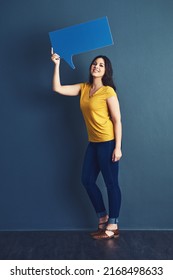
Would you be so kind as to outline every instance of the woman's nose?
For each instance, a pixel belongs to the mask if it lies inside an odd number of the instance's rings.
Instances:
[[[98,70],[99,68],[98,64],[97,66],[96,64],[94,69]]]

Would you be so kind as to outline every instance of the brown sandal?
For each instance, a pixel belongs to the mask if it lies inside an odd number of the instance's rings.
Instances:
[[[90,233],[90,234],[92,237],[105,231],[105,229],[108,223],[108,221],[104,222],[100,223],[99,222],[97,231],[93,232]]]
[[[118,238],[119,236],[119,231],[118,227],[116,230],[107,229],[107,227],[105,230],[101,230],[103,231],[99,233],[92,236],[93,238],[98,240],[105,239]],[[107,233],[106,235],[106,231],[109,231],[113,233],[110,237]]]

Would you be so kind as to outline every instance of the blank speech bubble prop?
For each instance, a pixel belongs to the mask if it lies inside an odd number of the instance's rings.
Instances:
[[[72,56],[78,54],[93,50],[107,46],[113,45],[113,41],[108,21],[107,17],[103,17],[98,19],[65,28],[50,32],[49,33],[51,44],[55,53],[57,53],[62,58],[74,69],[76,68],[73,63]]]

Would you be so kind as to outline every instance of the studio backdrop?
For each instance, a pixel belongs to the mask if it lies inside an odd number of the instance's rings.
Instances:
[[[54,66],[50,59],[50,43],[48,32],[107,16],[114,41],[114,45],[73,56],[74,70],[62,59],[61,64],[61,80],[63,84],[71,84],[88,81],[90,61],[97,55],[102,54],[108,56],[112,62],[114,73],[114,79],[121,108],[123,128],[123,139],[122,146],[123,156],[120,162],[119,180],[122,193],[122,204],[120,216],[120,228],[125,229],[173,229],[173,174],[172,170],[173,154],[173,50],[173,0],[89,0],[85,1],[75,0],[31,0],[1,1],[0,8],[1,43],[0,48],[0,112],[1,116],[0,157],[0,230],[75,230],[90,229],[95,226],[97,218],[81,181],[81,171],[83,158],[88,141],[84,121],[79,106],[79,98],[62,96],[52,91],[52,78]],[[98,181],[107,206],[106,190],[103,179],[100,175]]]

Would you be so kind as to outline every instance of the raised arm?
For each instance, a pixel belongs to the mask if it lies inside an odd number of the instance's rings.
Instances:
[[[53,91],[57,92],[63,95],[72,96],[77,96],[79,94],[80,90],[80,84],[68,85],[61,85],[60,78],[60,73],[59,69],[60,65],[60,56],[57,54],[53,52],[53,48],[51,48],[51,59],[54,63],[55,64],[53,78]]]

